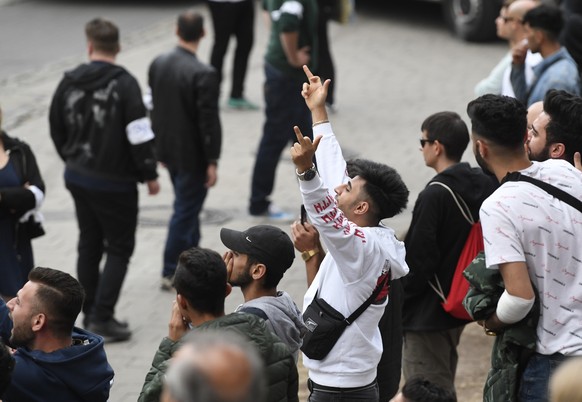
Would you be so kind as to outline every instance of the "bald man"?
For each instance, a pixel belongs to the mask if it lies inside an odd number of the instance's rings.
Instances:
[[[235,334],[216,331],[212,331],[204,333],[192,333],[176,353],[171,361],[165,380],[161,402],[185,402],[189,401],[208,402],[213,401],[236,402],[259,402],[264,400],[265,390],[263,366],[255,349]]]

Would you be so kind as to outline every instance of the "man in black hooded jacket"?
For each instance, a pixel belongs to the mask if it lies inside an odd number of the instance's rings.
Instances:
[[[449,189],[466,203],[473,220],[478,220],[481,203],[492,193],[496,186],[494,178],[486,176],[479,168],[471,168],[468,163],[461,163],[461,158],[469,142],[469,133],[467,127],[458,114],[451,112],[440,112],[430,116],[422,123],[420,145],[426,165],[434,169],[438,173],[420,193],[414,206],[411,225],[405,239],[406,260],[410,268],[410,274],[403,279],[404,288],[403,321],[404,338],[403,355],[403,373],[406,379],[419,375],[445,388],[454,390],[454,380],[458,358],[456,348],[466,321],[458,319],[448,314],[441,305],[442,300],[429,284],[440,283],[444,296],[448,295],[456,265],[472,225],[464,217]]]
[[[83,308],[85,326],[91,331],[102,335],[107,342],[128,340],[132,333],[126,324],[115,320],[114,310],[135,244],[138,209],[137,182],[146,182],[151,196],[159,191],[153,147],[154,135],[150,127],[140,89],[136,79],[123,68],[114,64],[119,48],[119,30],[112,22],[98,18],[87,23],[85,28],[89,61],[66,73],[54,95],[49,115],[51,136],[58,153],[65,163],[65,183],[74,200],[79,228],[77,271],[78,277],[86,292],[86,299]],[[104,253],[108,254],[101,274],[99,264]]]

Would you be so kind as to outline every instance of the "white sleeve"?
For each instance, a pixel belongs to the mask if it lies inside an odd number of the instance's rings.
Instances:
[[[330,123],[318,124],[313,129],[314,140],[319,135],[323,136],[320,142],[316,153],[317,169],[327,188],[331,191],[336,187],[344,183],[349,179],[346,168],[346,163],[340,146],[334,134]]]

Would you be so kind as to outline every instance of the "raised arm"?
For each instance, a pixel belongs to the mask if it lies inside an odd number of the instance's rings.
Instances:
[[[303,84],[301,94],[305,100],[306,104],[311,111],[313,124],[315,126],[322,122],[329,122],[325,104],[329,87],[331,80],[327,79],[323,84],[319,76],[315,76],[305,64],[303,68],[309,82]]]

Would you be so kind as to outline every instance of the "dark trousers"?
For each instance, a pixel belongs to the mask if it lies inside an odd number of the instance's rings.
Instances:
[[[308,388],[310,392],[308,402],[379,402],[379,396],[378,385],[375,380],[374,382],[366,386],[355,388],[338,388],[322,386],[308,380]]]
[[[112,317],[126,274],[130,258],[134,250],[138,211],[138,194],[137,189],[129,192],[117,192],[93,191],[67,183],[67,188],[71,193],[75,203],[79,232],[77,271],[78,278],[86,293],[86,297],[83,309],[84,315],[90,315],[94,320],[105,321]],[[107,258],[100,274],[100,262],[105,252]]]
[[[215,67],[219,75],[220,82],[222,78],[223,63],[229,42],[231,36],[235,36],[237,43],[233,63],[232,84],[230,97],[235,98],[243,98],[244,82],[248,64],[249,57],[254,41],[254,0],[245,0],[240,2],[221,2],[209,1],[209,6],[212,16],[214,31],[214,42],[212,50],[210,64]]]
[[[207,189],[204,184],[205,184],[206,175],[202,173],[191,173],[174,171],[170,169],[169,171],[174,190],[175,197],[173,207],[173,213],[169,225],[164,254],[163,269],[162,275],[165,277],[172,277],[175,271],[177,263],[180,253],[192,247],[197,247],[200,240],[200,230],[199,215],[202,209],[207,193]]]
[[[266,108],[266,119],[254,166],[251,189],[250,214],[259,215],[267,210],[270,202],[268,198],[273,190],[277,166],[282,152],[288,145],[297,140],[293,128],[296,124],[301,130],[303,135],[312,138],[311,115],[300,92],[303,82],[284,74],[266,62],[265,69],[266,81],[264,89]]]
[[[549,380],[555,371],[568,357],[558,353],[551,355],[543,355],[535,352],[530,358],[522,375],[520,384],[519,397],[519,402],[545,402],[549,401],[548,388],[549,384]]]
[[[331,9],[333,6],[334,1],[326,0],[321,0],[317,2],[319,7],[318,18],[318,69],[317,73],[324,82],[327,79],[331,79],[331,83],[328,89],[326,103],[333,105],[335,101],[334,95],[334,91],[336,83],[335,70],[330,48],[328,36],[328,23],[331,17]]]
[[[403,373],[406,380],[415,376],[423,376],[428,380],[450,390],[455,390],[454,384],[458,359],[457,349],[464,326],[460,326],[452,329],[436,331],[404,331],[403,356]]]

